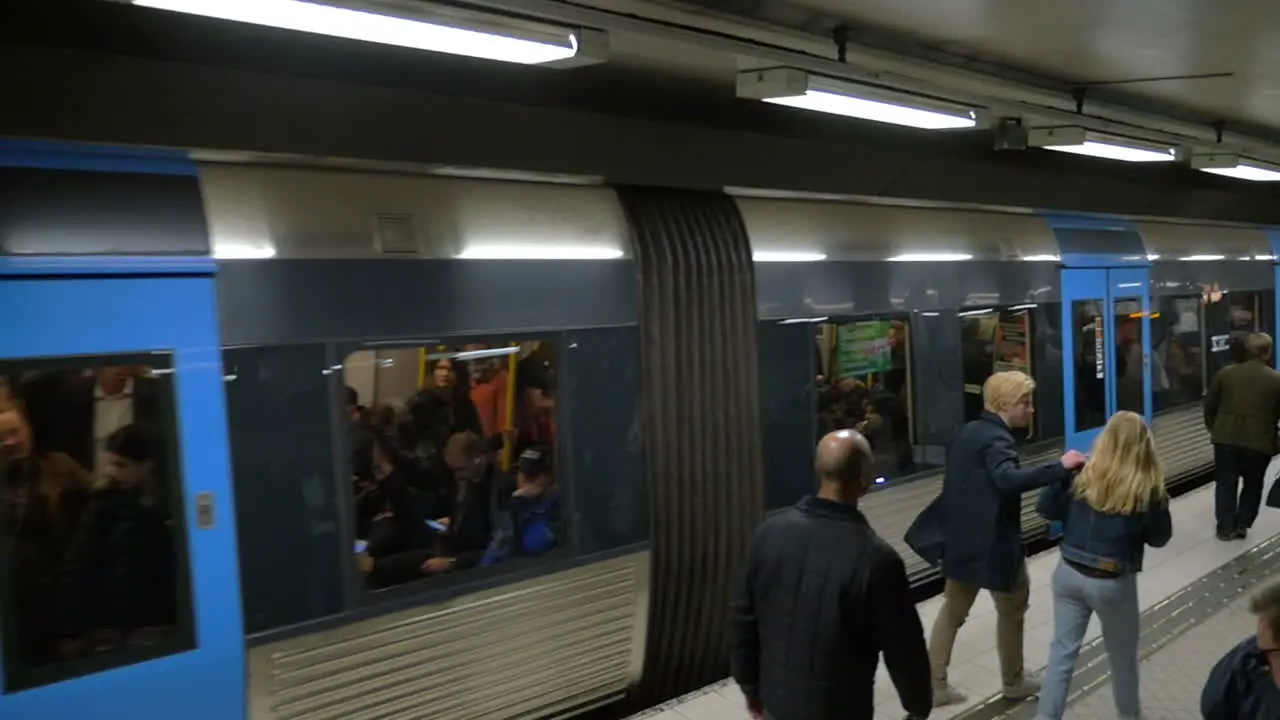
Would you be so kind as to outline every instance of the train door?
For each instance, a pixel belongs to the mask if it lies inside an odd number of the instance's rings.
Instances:
[[[1087,452],[1101,428],[1112,414],[1120,410],[1128,410],[1144,415],[1150,422],[1152,410],[1150,352],[1150,314],[1149,271],[1145,268],[1063,269],[1062,302],[1064,337],[1064,368],[1064,404],[1067,447]]]
[[[0,306],[8,309],[0,339],[0,616],[0,718],[232,719],[245,717],[244,645],[212,260],[157,261],[0,258]]]

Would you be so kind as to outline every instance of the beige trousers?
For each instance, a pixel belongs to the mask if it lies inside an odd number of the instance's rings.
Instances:
[[[997,613],[997,648],[1004,685],[1008,688],[1022,682],[1024,675],[1023,649],[1025,615],[1029,605],[1029,579],[1024,561],[1019,565],[1013,589],[1008,592],[990,591]],[[934,685],[939,688],[946,685],[948,671],[958,630],[964,624],[980,590],[979,586],[947,579],[944,590],[944,601],[933,626],[929,646],[929,653]]]

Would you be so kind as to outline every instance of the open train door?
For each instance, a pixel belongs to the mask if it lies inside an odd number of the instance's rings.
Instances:
[[[195,168],[184,156],[14,142],[0,145],[0,305],[6,312],[0,339],[0,689],[0,717],[54,719],[244,718],[244,648],[214,278]]]

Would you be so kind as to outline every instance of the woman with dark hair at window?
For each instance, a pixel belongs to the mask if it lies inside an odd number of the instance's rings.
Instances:
[[[88,474],[67,455],[43,451],[27,410],[21,401],[11,398],[0,403],[0,567],[5,575],[0,580],[1,601],[11,607],[11,616],[16,619],[15,637],[18,656],[26,666],[38,666],[58,659],[59,620],[58,615],[58,580],[62,575],[68,553],[84,512],[90,481]]]

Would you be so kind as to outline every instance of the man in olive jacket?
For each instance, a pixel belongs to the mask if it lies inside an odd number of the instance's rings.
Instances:
[[[1244,538],[1259,513],[1266,470],[1271,459],[1280,449],[1277,443],[1277,423],[1280,419],[1280,375],[1268,364],[1272,354],[1273,339],[1265,333],[1253,333],[1244,340],[1245,362],[1227,366],[1215,376],[1204,401],[1204,419],[1214,445],[1216,493],[1215,498],[1216,532],[1218,539],[1225,541]]]

